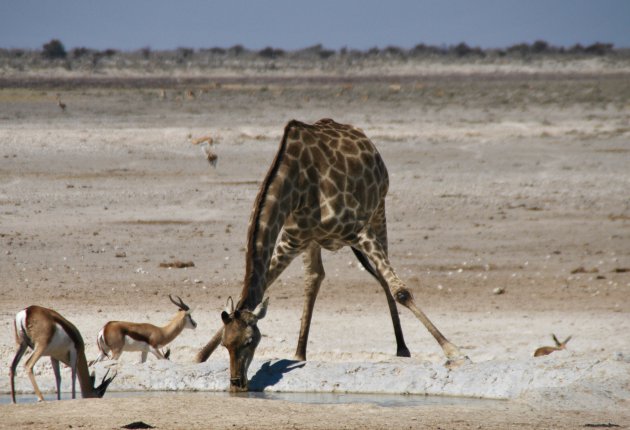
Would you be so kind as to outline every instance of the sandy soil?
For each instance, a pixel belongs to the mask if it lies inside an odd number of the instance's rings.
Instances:
[[[220,325],[219,314],[228,296],[240,294],[247,223],[258,185],[274,155],[285,123],[292,118],[310,122],[326,116],[362,127],[380,149],[390,172],[388,215],[391,260],[433,322],[469,355],[474,364],[450,373],[442,368],[442,352],[424,328],[404,308],[399,311],[412,359],[395,359],[395,343],[382,290],[359,266],[349,250],[323,254],[327,276],[317,303],[305,369],[287,373],[275,390],[365,391],[462,395],[509,400],[497,402],[388,408],[371,405],[308,405],[274,400],[210,397],[181,392],[172,395],[51,402],[43,404],[0,405],[1,427],[29,426],[40,428],[116,428],[139,419],[160,428],[519,428],[575,428],[593,424],[630,425],[630,159],[630,81],[626,72],[598,74],[589,69],[586,73],[467,73],[320,79],[242,77],[174,82],[143,80],[137,88],[61,80],[25,87],[0,88],[0,392],[8,392],[8,367],[14,355],[12,317],[30,303],[53,307],[82,330],[89,358],[97,355],[95,336],[102,324],[111,319],[166,323],[175,309],[166,294],[180,295],[194,310],[199,329],[185,332],[172,343],[172,364],[138,363],[137,353],[123,355],[112,391],[156,389],[221,390],[227,386],[227,354],[221,349],[205,365],[191,365],[192,357]],[[296,345],[303,297],[300,260],[295,262],[272,288],[269,314],[260,324],[264,335],[249,377],[270,360],[291,359]],[[213,170],[189,139],[210,133],[217,137],[218,166]],[[562,338],[573,335],[567,350],[536,361],[530,356],[537,347],[551,344],[550,333]],[[46,359],[37,366],[41,388],[53,389],[52,371]],[[163,269],[160,262],[192,259],[194,268]],[[180,375],[180,385],[164,386],[160,375]],[[18,389],[30,393],[31,387],[20,366]],[[54,99],[58,92],[68,108],[61,112]],[[64,389],[69,390],[69,373],[63,372]],[[349,377],[355,367],[363,369],[360,377]],[[190,378],[198,372],[208,378]]]

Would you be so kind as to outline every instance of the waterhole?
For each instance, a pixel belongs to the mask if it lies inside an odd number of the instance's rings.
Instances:
[[[210,397],[231,397],[286,401],[296,403],[319,404],[372,404],[384,407],[399,407],[445,405],[455,405],[470,406],[478,404],[488,404],[488,402],[500,402],[496,400],[460,397],[394,394],[323,393],[267,392],[249,392],[236,394],[225,392],[194,392],[154,391],[146,391],[144,392],[107,392],[105,398],[154,397],[171,396],[175,397],[181,394]],[[37,403],[37,397],[33,394],[17,394],[17,404]],[[0,404],[8,404],[11,400],[9,394],[1,394],[0,399]],[[51,392],[44,395],[46,401],[56,401],[56,395]],[[62,392],[62,400],[71,400],[71,394],[67,392]]]

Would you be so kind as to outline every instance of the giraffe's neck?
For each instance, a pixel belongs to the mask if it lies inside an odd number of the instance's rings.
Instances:
[[[237,309],[253,310],[262,301],[268,268],[276,241],[285,220],[289,214],[291,198],[287,198],[286,194],[293,192],[292,182],[296,167],[287,162],[285,154],[288,139],[294,125],[293,121],[287,125],[277,154],[262,184],[255,202],[250,221],[248,235],[246,259],[246,270],[243,289]]]

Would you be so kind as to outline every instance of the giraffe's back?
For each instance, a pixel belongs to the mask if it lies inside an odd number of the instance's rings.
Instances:
[[[341,124],[325,118],[312,125],[292,121],[288,126],[286,153],[286,166],[292,166],[297,172],[297,182],[295,187],[299,196],[293,212],[285,224],[285,230],[302,234],[310,234],[324,241],[323,245],[327,248],[337,248],[337,245],[326,246],[325,238],[330,236],[334,239],[351,237],[365,226],[383,202],[388,188],[388,177],[386,168],[380,155],[373,144],[361,130],[353,126]]]

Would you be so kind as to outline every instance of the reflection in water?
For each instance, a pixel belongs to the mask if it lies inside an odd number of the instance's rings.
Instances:
[[[235,397],[285,401],[297,403],[324,404],[350,404],[354,403],[367,404],[373,404],[385,407],[398,407],[444,405],[472,405],[491,402],[497,400],[491,400],[461,397],[432,396],[391,394],[365,394],[343,393],[300,393],[278,392],[248,392],[240,393],[218,392],[193,392],[155,391],[133,392],[108,392],[105,397],[109,398],[132,397],[151,397],[176,396],[181,394],[212,397]],[[17,394],[17,403],[37,403],[37,397],[33,394]],[[10,404],[10,394],[0,395],[0,404]],[[56,396],[53,392],[44,396],[47,401],[56,401]],[[71,400],[71,393],[62,393],[62,400]]]

